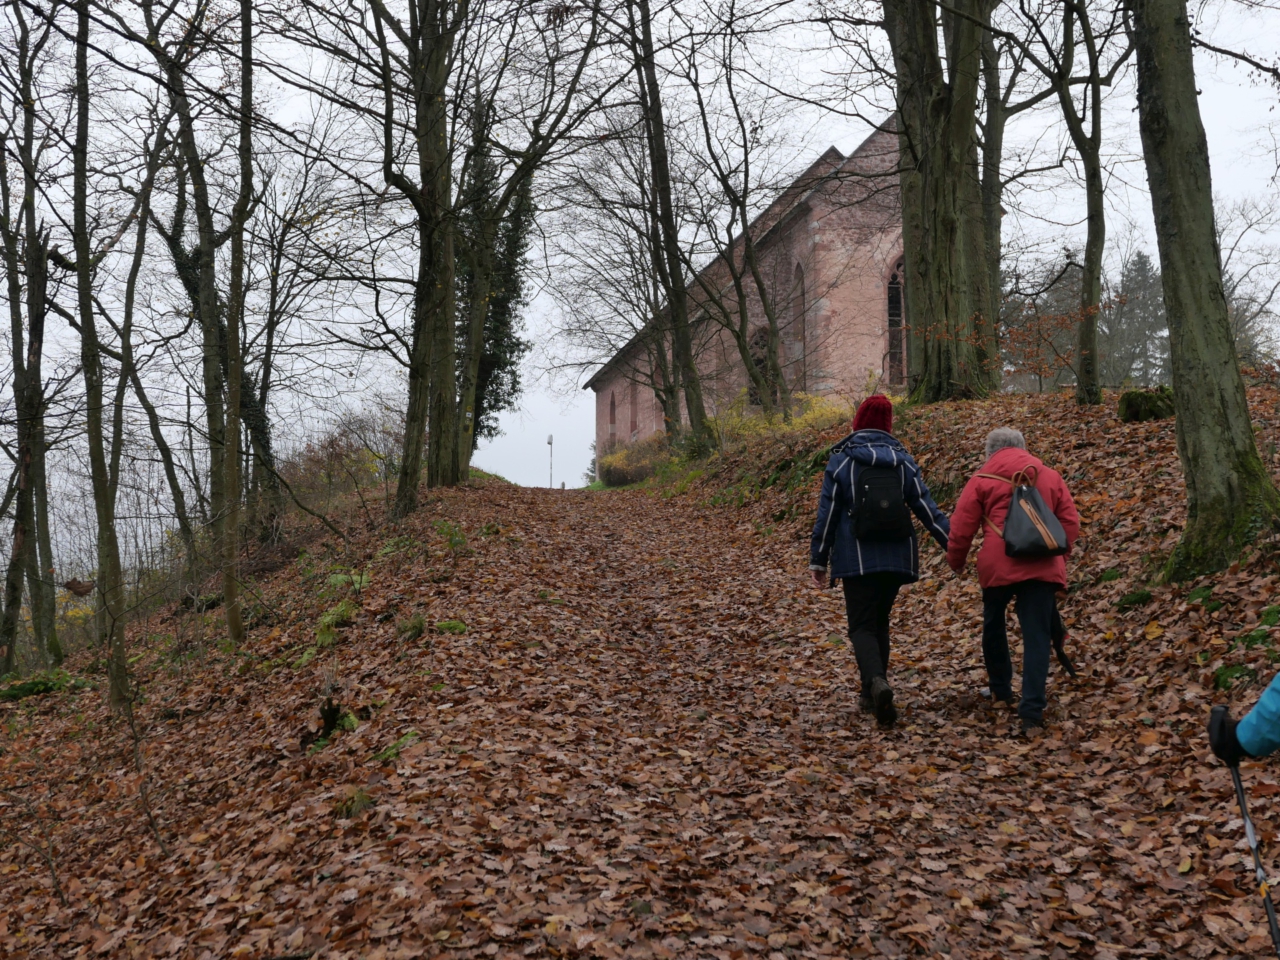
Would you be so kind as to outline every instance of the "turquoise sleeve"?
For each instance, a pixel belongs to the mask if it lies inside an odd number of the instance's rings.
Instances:
[[[1254,757],[1264,757],[1280,749],[1280,674],[1277,674],[1249,713],[1239,722],[1236,732],[1239,741],[1244,750]]]

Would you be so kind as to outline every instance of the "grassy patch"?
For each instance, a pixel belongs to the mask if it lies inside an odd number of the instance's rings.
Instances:
[[[1187,602],[1192,603],[1205,603],[1212,596],[1213,588],[1210,584],[1194,588],[1187,596]]]
[[[334,628],[346,626],[353,622],[360,609],[352,600],[345,599],[323,614],[320,619],[320,625]]]
[[[488,472],[472,465],[469,469],[469,480],[491,481],[507,485],[513,485],[512,482],[496,474]]]
[[[335,804],[334,815],[340,819],[350,819],[375,806],[375,800],[362,788],[356,787]]]
[[[1150,603],[1152,599],[1152,595],[1149,590],[1141,589],[1124,595],[1115,605],[1119,610],[1127,610]]]
[[[14,701],[68,689],[77,689],[88,688],[92,686],[88,681],[74,677],[59,668],[58,670],[37,674],[25,680],[7,686],[0,690],[0,701]]]
[[[1245,665],[1221,666],[1214,674],[1214,686],[1220,690],[1228,690],[1236,679],[1244,677],[1250,680],[1256,678],[1256,671]]]
[[[1259,646],[1271,646],[1269,631],[1264,628],[1256,629],[1241,637],[1241,642],[1245,649],[1252,649]]]
[[[1103,583],[1112,582],[1120,579],[1122,575],[1118,568],[1112,567],[1103,571],[1098,578],[1098,582]]]
[[[1264,627],[1273,627],[1280,624],[1280,605],[1273,605],[1264,609],[1261,613],[1259,623]]]
[[[387,541],[379,550],[377,556],[381,558],[411,549],[415,542],[412,537],[406,536],[397,536]]]
[[[425,632],[426,626],[424,616],[420,613],[416,613],[397,625],[397,636],[403,640],[412,641],[421,637]]]
[[[464,621],[454,619],[450,619],[436,623],[436,629],[441,632],[450,634],[459,635],[466,633],[467,627]]]
[[[411,730],[398,739],[394,743],[372,755],[371,759],[380,762],[390,761],[398,757],[401,751],[416,742],[421,736],[416,730]]]

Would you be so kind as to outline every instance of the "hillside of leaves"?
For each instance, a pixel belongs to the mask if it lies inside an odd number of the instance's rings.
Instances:
[[[890,673],[903,719],[887,732],[856,711],[857,682],[838,593],[807,586],[807,537],[825,449],[842,432],[755,440],[660,488],[601,492],[522,489],[490,481],[428,497],[421,512],[397,527],[352,508],[346,539],[318,527],[291,531],[299,555],[253,585],[250,640],[238,651],[223,643],[217,610],[168,609],[131,628],[132,667],[141,692],[130,718],[109,715],[91,658],[70,661],[63,688],[0,705],[0,956],[229,958],[572,957],[789,958],[812,957],[1256,957],[1269,950],[1260,903],[1248,891],[1242,830],[1225,769],[1207,754],[1202,725],[1212,702],[1249,703],[1269,676],[1280,637],[1273,544],[1263,543],[1235,569],[1188,585],[1151,584],[1183,518],[1172,422],[1126,425],[1057,396],[1015,397],[900,412],[900,429],[946,506],[979,461],[982,437],[995,424],[1023,427],[1032,450],[1065,474],[1084,513],[1084,542],[1064,609],[1080,678],[1051,673],[1047,738],[1015,740],[1010,716],[983,702],[977,582],[953,577],[932,545],[923,548],[925,579],[902,594]],[[1267,850],[1275,851],[1277,777],[1266,763],[1244,765]],[[1268,385],[1250,391],[1261,449],[1275,466],[1280,393]]]

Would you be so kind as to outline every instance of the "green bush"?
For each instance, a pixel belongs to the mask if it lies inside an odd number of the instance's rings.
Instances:
[[[654,476],[658,469],[674,459],[664,434],[656,434],[639,442],[620,446],[598,460],[599,476],[607,487],[616,487],[630,485]]]

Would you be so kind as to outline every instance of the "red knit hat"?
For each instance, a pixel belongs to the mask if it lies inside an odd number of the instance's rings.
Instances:
[[[858,406],[853,424],[854,432],[866,429],[877,429],[888,433],[892,433],[893,409],[890,400],[882,394],[874,394],[869,396]]]

